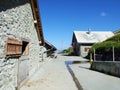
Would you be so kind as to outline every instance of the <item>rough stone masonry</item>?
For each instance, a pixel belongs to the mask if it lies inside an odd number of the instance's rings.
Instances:
[[[36,31],[34,24],[34,21],[31,6],[29,0],[0,0],[0,90],[15,90],[15,86],[16,88],[18,84],[18,60],[20,64],[21,62],[25,60],[29,61],[25,63],[27,69],[27,74],[30,74],[30,70],[32,74],[36,70],[32,70],[32,69],[36,67],[36,63],[37,63],[41,60],[39,54],[43,52],[40,51],[43,51],[43,47],[38,45],[40,44],[39,43]],[[7,39],[8,37],[13,38],[19,39],[20,40],[24,40],[28,42],[29,42],[29,55],[25,56],[23,56],[20,58],[5,58],[5,51]],[[23,75],[24,77],[24,73],[23,71]],[[22,70],[22,69],[23,68],[19,69]],[[22,61],[19,61],[20,60]]]

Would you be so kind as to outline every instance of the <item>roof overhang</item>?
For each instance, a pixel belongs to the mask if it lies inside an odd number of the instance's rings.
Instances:
[[[52,51],[56,51],[57,50],[56,47],[47,41],[45,39],[45,45],[46,49]]]
[[[38,4],[38,0],[30,0],[31,5],[34,19],[34,23],[36,28],[36,30],[38,37],[40,45],[44,45],[44,43],[45,43],[43,34],[41,21],[40,16],[39,8]]]

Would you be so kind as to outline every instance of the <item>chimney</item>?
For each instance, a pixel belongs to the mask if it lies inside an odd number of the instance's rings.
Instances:
[[[88,30],[87,34],[90,34],[91,33],[91,29],[89,27]]]

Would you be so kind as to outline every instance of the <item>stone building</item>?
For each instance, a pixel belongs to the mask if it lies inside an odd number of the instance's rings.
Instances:
[[[73,34],[72,41],[72,45],[74,50],[74,54],[80,56],[84,57],[88,55],[89,50],[93,44],[104,41],[104,40],[108,39],[108,38],[113,36],[115,34],[113,32],[109,31],[93,31],[89,30],[87,31],[74,31]]]
[[[58,49],[56,47],[47,41],[45,39],[45,46],[47,50],[46,52],[47,56],[47,57],[51,57],[56,53],[54,52]]]
[[[39,62],[43,59],[40,58],[40,53],[43,53],[46,49],[43,47],[44,43],[44,39],[42,30],[41,21],[39,15],[39,10],[37,2],[37,0],[0,0],[0,90],[14,90],[22,85],[29,77],[30,76],[32,76],[39,67],[38,62]]]

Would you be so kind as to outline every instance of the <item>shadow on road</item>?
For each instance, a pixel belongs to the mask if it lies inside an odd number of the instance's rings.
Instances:
[[[73,79],[78,89],[79,90],[83,90],[83,89],[78,80],[75,76],[72,70],[69,65],[74,64],[74,61],[65,61],[65,64],[67,68]]]

